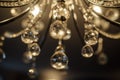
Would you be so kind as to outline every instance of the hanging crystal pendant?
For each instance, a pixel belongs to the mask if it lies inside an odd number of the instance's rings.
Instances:
[[[33,67],[29,69],[28,72],[28,76],[31,78],[36,78],[38,76],[38,72],[36,68]]]
[[[57,20],[51,24],[50,29],[50,36],[55,39],[63,39],[63,38],[66,34],[66,29],[62,22],[58,20]]]
[[[56,49],[55,53],[52,55],[50,60],[51,62],[51,66],[56,69],[60,69],[58,70],[62,69],[66,69],[68,65],[68,58],[64,52],[63,48],[60,46],[59,45]]]
[[[2,49],[0,47],[0,64],[6,57],[6,56]]]
[[[35,42],[36,42],[38,41],[38,37],[34,34],[33,33],[30,29],[26,29],[26,31],[21,35],[21,39],[24,43],[29,44]]]
[[[95,30],[87,30],[85,33],[84,39],[86,44],[90,45],[94,45],[97,44],[98,40],[98,32]]]
[[[89,58],[93,56],[94,52],[92,47],[90,45],[86,45],[84,46],[83,47],[81,53],[83,57]]]
[[[39,55],[41,50],[38,44],[36,43],[31,43],[33,44],[29,44],[28,47],[28,53],[29,51],[32,55],[33,56],[38,56]]]

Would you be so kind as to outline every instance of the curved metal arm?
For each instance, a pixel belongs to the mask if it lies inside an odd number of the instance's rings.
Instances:
[[[28,7],[28,8],[24,10],[24,11],[17,15],[18,16],[13,17],[0,21],[0,25],[2,25],[8,23],[17,19],[22,16],[29,11],[30,7]]]

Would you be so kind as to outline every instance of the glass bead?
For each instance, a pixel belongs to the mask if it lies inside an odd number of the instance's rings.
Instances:
[[[94,45],[97,44],[98,40],[98,32],[95,30],[89,30],[85,32],[84,40],[86,44],[90,45]]]
[[[94,52],[92,47],[88,45],[84,45],[86,46],[83,46],[81,53],[83,57],[89,58],[93,56]]]
[[[38,41],[38,37],[34,34],[33,33],[31,30],[27,29],[21,36],[21,39],[24,43],[29,44],[35,42],[37,42]]]
[[[31,78],[36,78],[38,76],[38,72],[36,68],[32,67],[34,68],[30,68],[28,71],[28,76]]]
[[[34,61],[35,61],[36,58],[32,56],[32,54],[28,51],[26,51],[23,55],[23,61],[26,63],[30,63]]]
[[[41,50],[40,49],[39,45],[37,43],[33,43],[28,45],[28,50],[32,55],[33,56],[38,56],[39,55]]]
[[[62,22],[57,20],[58,21],[53,22],[50,27],[50,36],[55,39],[64,39],[62,38],[66,35],[66,31],[65,27]]]

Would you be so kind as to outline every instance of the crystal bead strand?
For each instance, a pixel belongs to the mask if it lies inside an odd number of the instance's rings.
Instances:
[[[50,59],[51,65],[52,67],[59,70],[64,69],[66,69],[68,66],[68,58],[66,54],[65,55],[65,50],[62,43],[63,40],[67,40],[70,39],[71,35],[71,30],[67,28],[67,20],[69,19],[70,15],[70,13],[66,5],[64,0],[57,0],[57,4],[52,8],[52,12],[53,20],[54,20],[50,26],[49,32],[51,37],[54,39],[57,39],[58,41],[58,45],[55,50],[54,54],[52,55]]]

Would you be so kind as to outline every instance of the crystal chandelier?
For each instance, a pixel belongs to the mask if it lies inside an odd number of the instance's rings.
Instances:
[[[100,63],[105,65],[107,61],[107,57],[103,49],[103,39],[101,35],[108,38],[113,39],[120,39],[120,32],[119,27],[120,23],[119,19],[120,15],[120,8],[119,10],[120,4],[120,0],[4,0],[0,0],[0,9],[9,9],[9,10],[11,17],[4,19],[0,21],[0,27],[1,27],[6,24],[13,22],[17,19],[24,16],[20,22],[22,26],[19,26],[22,28],[21,31],[14,33],[15,32],[5,31],[0,34],[0,62],[3,62],[1,61],[7,57],[2,49],[3,43],[6,38],[12,39],[13,38],[21,37],[21,41],[28,46],[27,47],[27,48],[23,55],[25,64],[26,63],[32,63],[31,67],[28,71],[28,75],[32,78],[36,77],[37,72],[36,67],[36,62],[35,64],[36,58],[40,55],[42,48],[42,47],[47,36],[48,34],[52,38],[58,41],[58,44],[50,59],[50,63],[53,68],[60,70],[67,69],[69,60],[66,53],[64,41],[68,40],[73,37],[72,36],[72,31],[73,30],[69,29],[68,23],[71,18],[75,24],[75,29],[81,39],[82,37],[83,46],[81,50],[81,55],[86,58],[89,58],[95,55],[99,55]],[[45,35],[40,45],[38,42],[39,40],[44,29],[45,29]],[[47,13],[47,21],[49,20],[48,24],[49,23],[48,27],[45,26],[46,22],[45,20],[44,22],[44,16],[45,18]],[[115,26],[115,32],[111,32],[110,30],[113,25]],[[84,24],[82,28],[79,28],[80,22],[83,22]],[[92,47],[96,46],[97,44],[97,48],[96,50]],[[80,29],[84,30],[85,31],[80,31]]]

